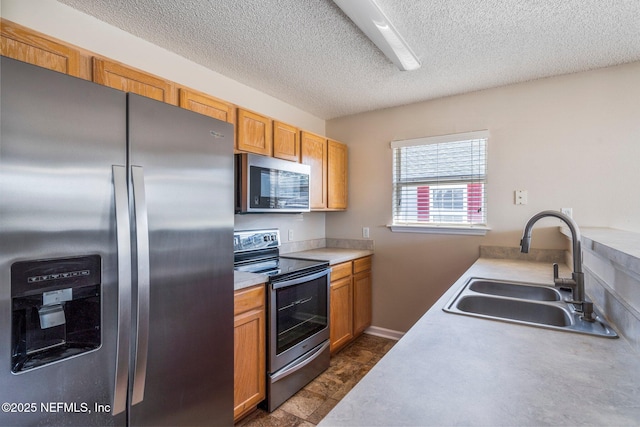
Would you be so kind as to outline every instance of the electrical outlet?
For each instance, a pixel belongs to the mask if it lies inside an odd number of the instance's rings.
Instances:
[[[288,239],[289,241],[293,241],[294,239],[294,231],[291,229],[289,229],[288,232]]]
[[[368,239],[370,236],[369,227],[363,227],[362,230],[362,237],[366,239]]]
[[[561,208],[560,210],[562,214],[563,214],[571,218],[572,218],[572,208]]]

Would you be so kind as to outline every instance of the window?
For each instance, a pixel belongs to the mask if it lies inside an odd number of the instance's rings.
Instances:
[[[459,230],[465,230],[474,234],[484,234],[487,229],[486,193],[485,192],[488,130],[467,133],[398,141],[393,141],[391,145],[393,152],[393,223],[391,227],[393,231],[422,231],[435,228],[441,231],[452,232]]]

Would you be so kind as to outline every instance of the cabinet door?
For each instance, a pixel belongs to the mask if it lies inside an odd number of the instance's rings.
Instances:
[[[179,107],[190,110],[223,121],[233,124],[235,124],[235,106],[232,104],[202,93],[184,88],[180,88],[179,95]]]
[[[266,397],[266,336],[266,318],[264,284],[246,290],[236,291],[234,301],[234,420],[237,420],[255,408],[255,406]]]
[[[347,343],[353,338],[352,303],[352,281],[351,276],[332,282],[330,286],[330,350],[332,353],[339,349]]]
[[[270,156],[272,152],[272,121],[267,117],[239,108],[237,109],[237,149],[241,151]]]
[[[49,38],[34,32],[21,26],[2,19],[1,26],[1,49],[0,53],[4,56],[35,65],[55,71],[90,80],[90,76],[81,75],[81,56],[79,51],[70,46],[54,41]]]
[[[371,271],[364,271],[354,275],[353,280],[354,295],[353,308],[353,322],[354,336],[358,335],[371,325],[372,317],[372,300],[371,277]]]
[[[310,187],[310,201],[311,209],[319,210],[326,209],[327,205],[327,143],[324,137],[303,131],[301,134],[301,163],[311,166]]]
[[[170,104],[176,105],[175,87],[173,83],[147,73],[129,67],[114,61],[93,57],[93,81],[99,84],[127,92],[130,92]]]
[[[347,157],[347,146],[337,141],[328,140],[327,145],[327,154],[328,158],[327,165],[327,207],[330,209],[342,210],[347,208],[347,170],[348,166]]]
[[[273,157],[298,162],[300,155],[300,145],[299,132],[297,128],[293,126],[280,122],[274,120],[273,125]]]
[[[234,325],[234,419],[237,419],[253,408],[265,398],[265,377],[266,373],[265,356],[265,310],[253,310],[235,317]]]

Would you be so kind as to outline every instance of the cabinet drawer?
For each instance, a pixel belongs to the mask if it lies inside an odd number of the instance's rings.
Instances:
[[[352,264],[350,261],[344,263],[338,264],[331,267],[331,280],[332,282],[342,278],[350,276],[352,268]]]
[[[234,316],[243,313],[252,309],[259,308],[265,305],[265,284],[254,286],[249,288],[236,291],[234,295]]]
[[[370,270],[371,268],[371,258],[372,257],[368,256],[366,257],[360,258],[353,261],[353,273],[355,274],[364,271]]]

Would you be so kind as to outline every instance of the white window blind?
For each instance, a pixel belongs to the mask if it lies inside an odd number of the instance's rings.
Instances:
[[[391,142],[393,153],[393,225],[468,227],[486,226],[487,220],[486,194],[487,158],[486,154],[488,137],[488,130],[465,133]]]

